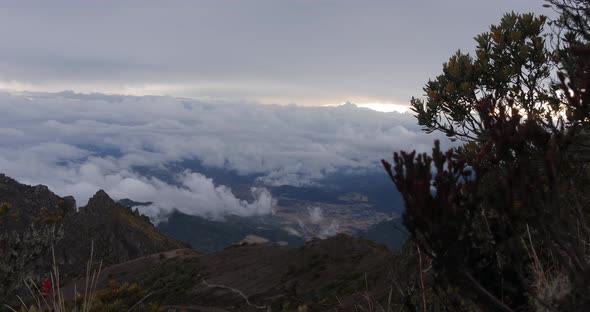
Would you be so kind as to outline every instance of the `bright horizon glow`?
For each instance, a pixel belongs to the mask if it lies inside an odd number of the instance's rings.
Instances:
[[[376,111],[383,112],[392,112],[405,113],[410,112],[410,106],[401,104],[382,102],[371,102],[369,103],[361,103],[355,104],[359,107],[368,108]]]
[[[96,86],[71,86],[74,88],[69,88],[64,85],[38,85],[22,83],[14,81],[4,82],[0,81],[0,92],[17,93],[34,93],[38,92],[57,93],[70,91],[76,93],[84,94],[99,93],[109,95],[142,96],[169,96],[179,98],[185,98],[197,100],[199,97],[190,95],[178,94],[172,91],[182,90],[181,86],[159,84],[138,86],[121,86],[117,87],[103,86],[98,87]],[[327,106],[335,106],[352,103],[358,107],[366,108],[380,112],[392,112],[405,113],[410,112],[410,105],[399,104],[391,102],[363,102],[360,98],[359,101],[349,102],[343,102],[337,105],[329,104]],[[283,105],[288,102],[303,106],[326,106],[325,104],[320,104],[321,100],[302,99],[301,102],[295,101],[290,101],[278,98],[272,99],[258,99],[253,101],[265,105],[275,103],[279,103]]]

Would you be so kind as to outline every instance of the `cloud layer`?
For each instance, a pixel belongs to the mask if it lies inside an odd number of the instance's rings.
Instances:
[[[190,1],[124,1],[104,0],[94,3],[66,0],[47,1],[18,1],[3,5],[0,11],[0,35],[2,42],[0,53],[0,87],[38,91],[56,91],[68,88],[83,92],[96,91],[142,95],[147,94],[165,94],[194,97],[202,95],[285,103],[292,102],[315,104],[339,103],[347,100],[400,101],[422,94],[421,88],[428,78],[438,74],[442,63],[458,49],[469,51],[475,47],[473,36],[486,30],[491,23],[497,23],[506,11],[553,13],[551,9],[542,8],[543,1],[521,1],[507,0],[485,1],[462,0],[446,1],[403,1],[375,0],[370,3],[352,0],[326,1],[305,0],[297,1],[228,1],[212,0]]]
[[[155,202],[149,213],[155,218],[175,207],[188,214],[216,216],[226,213],[248,215],[269,213],[272,209],[272,195],[263,187],[277,185],[309,185],[336,171],[364,171],[374,169],[379,159],[389,158],[393,150],[408,149],[429,150],[435,137],[421,132],[412,114],[382,113],[350,105],[335,107],[311,107],[267,105],[213,101],[208,102],[168,97],[140,97],[93,94],[64,93],[0,93],[0,170],[24,182],[46,184],[60,195],[74,195],[81,206],[101,187],[114,197]],[[249,202],[237,198],[230,189],[197,172],[186,171],[176,172],[172,182],[139,173],[137,167],[166,169],[166,165],[183,160],[200,160],[204,166],[232,170],[241,175],[250,174],[259,176],[259,188],[254,188]]]

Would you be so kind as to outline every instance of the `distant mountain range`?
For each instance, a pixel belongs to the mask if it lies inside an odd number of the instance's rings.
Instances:
[[[135,166],[134,170],[145,176],[154,177],[171,184],[177,183],[175,176],[186,170],[197,172],[212,179],[216,185],[224,185],[230,187],[237,196],[247,199],[251,195],[249,190],[253,186],[262,186],[268,188],[274,197],[282,201],[286,197],[312,202],[331,203],[343,203],[342,195],[352,193],[360,194],[367,197],[369,205],[378,211],[383,212],[400,214],[403,209],[403,201],[399,193],[386,173],[379,167],[369,170],[355,172],[344,168],[333,173],[325,174],[323,178],[317,180],[315,184],[298,186],[288,185],[271,186],[262,184],[259,180],[262,175],[250,174],[239,174],[234,171],[216,167],[205,166],[198,160],[185,160],[158,167]]]
[[[191,244],[193,248],[206,252],[218,250],[239,242],[249,235],[255,235],[276,243],[285,243],[296,246],[313,237],[326,237],[340,232],[358,236],[365,236],[382,243],[391,248],[398,248],[406,239],[399,217],[403,208],[403,202],[400,195],[387,175],[378,168],[374,171],[350,172],[345,170],[327,175],[318,181],[316,185],[298,186],[287,185],[277,186],[267,186],[277,204],[273,215],[254,217],[242,217],[234,215],[228,215],[219,220],[213,220],[176,211],[169,215],[167,220],[157,225],[160,230],[180,240]],[[257,175],[241,175],[233,171],[220,168],[203,166],[199,160],[186,160],[157,168],[149,167],[135,167],[144,176],[153,176],[168,183],[175,183],[174,175],[185,170],[194,170],[212,179],[216,185],[225,185],[231,188],[233,193],[239,198],[251,200],[250,187],[261,185]],[[122,199],[120,204],[140,210],[151,203],[139,203],[129,199]],[[309,220],[311,209],[320,209],[323,219],[316,224]]]
[[[234,215],[229,215],[219,220],[211,220],[203,217],[190,215],[177,211],[168,216],[167,221],[158,224],[157,228],[164,233],[178,240],[189,244],[193,248],[202,252],[210,252],[219,250],[248,240],[248,237],[258,237],[275,245],[302,246],[305,241],[321,234],[322,226],[311,224],[306,225],[306,231],[300,228],[301,224],[293,224],[281,214],[264,216],[243,217]],[[384,220],[370,225],[365,229],[348,230],[347,233],[361,237],[365,237],[371,240],[385,245],[392,250],[399,248],[406,241],[406,234],[400,218],[384,219]],[[137,209],[152,204],[138,202],[128,199],[124,199],[117,202],[130,208]],[[352,208],[352,219],[357,215]],[[306,209],[303,214],[307,213]]]
[[[304,239],[289,233],[282,228],[275,218],[269,217],[250,217],[228,216],[222,221],[209,220],[202,217],[187,215],[177,211],[169,216],[167,221],[157,225],[158,229],[170,236],[188,243],[195,249],[199,251],[208,252],[219,250],[241,242],[247,239],[248,236],[253,236],[260,237],[279,245],[300,246],[304,244]]]

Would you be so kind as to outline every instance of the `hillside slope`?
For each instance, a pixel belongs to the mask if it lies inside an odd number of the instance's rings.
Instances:
[[[31,186],[22,184],[4,175],[0,175],[0,252],[3,256],[0,260],[0,296],[9,296],[23,287],[22,281],[29,278],[38,281],[49,273],[53,264],[53,254],[51,248],[53,246],[56,262],[64,277],[81,275],[85,270],[92,246],[94,250],[94,258],[102,261],[105,266],[130,260],[135,258],[158,252],[185,247],[185,245],[160,233],[148,219],[129,209],[117,204],[103,191],[97,192],[89,201],[87,205],[77,210],[73,197],[59,197],[43,185]]]
[[[396,272],[402,268],[395,267],[399,256],[383,246],[364,239],[342,234],[323,240],[313,240],[298,248],[265,244],[244,244],[208,254],[200,254],[187,249],[153,255],[104,269],[98,289],[107,289],[113,285],[135,283],[152,295],[145,302],[153,302],[182,311],[253,311],[266,310],[270,307],[272,311],[296,311],[298,306],[307,306],[310,311],[325,311],[329,310],[354,311],[354,305],[364,301],[363,296],[367,295],[381,302],[386,302]],[[66,297],[72,297],[73,283],[66,286]]]
[[[169,215],[167,220],[157,225],[157,229],[170,236],[189,243],[195,249],[201,252],[209,252],[219,250],[241,241],[250,235],[261,237],[275,243],[287,244],[291,246],[299,246],[303,244],[304,240],[297,236],[290,234],[281,227],[280,220],[271,216],[251,217],[243,217],[230,215],[219,221],[211,220],[202,217],[189,215],[176,211]]]
[[[84,268],[90,254],[91,241],[94,245],[94,251],[95,259],[100,259],[104,265],[109,265],[127,261],[150,254],[180,248],[187,246],[163,234],[150,222],[149,218],[141,215],[137,212],[118,204],[101,189],[91,198],[86,206],[80,208],[78,212],[70,215],[64,222],[64,237],[55,245],[55,252],[58,264],[62,267],[64,272],[79,272],[80,268]]]

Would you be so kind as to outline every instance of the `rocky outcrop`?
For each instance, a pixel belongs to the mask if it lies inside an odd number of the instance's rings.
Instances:
[[[0,173],[0,231],[4,231],[21,230],[33,223],[45,224],[62,221],[67,216],[75,212],[76,203],[73,197],[69,196],[61,198],[52,192],[44,185],[31,186],[20,183],[13,179]]]
[[[102,261],[104,265],[111,265],[155,253],[185,247],[185,245],[160,233],[148,219],[118,204],[103,191],[98,191],[89,201],[87,205],[77,210],[74,197],[61,197],[53,193],[44,185],[31,186],[22,184],[0,173],[0,257],[0,298],[22,287],[22,280],[31,278],[36,281],[47,276],[53,266],[53,253],[63,278],[81,275],[85,270],[92,246],[94,250],[94,258],[97,262]]]
[[[64,223],[64,231],[66,235],[56,244],[55,249],[57,261],[64,272],[81,272],[89,258],[92,244],[94,248],[94,259],[102,261],[104,265],[115,264],[158,252],[185,247],[186,246],[159,232],[147,217],[136,214],[129,208],[119,205],[101,189],[91,198],[86,206],[80,208],[78,212],[67,218]]]

